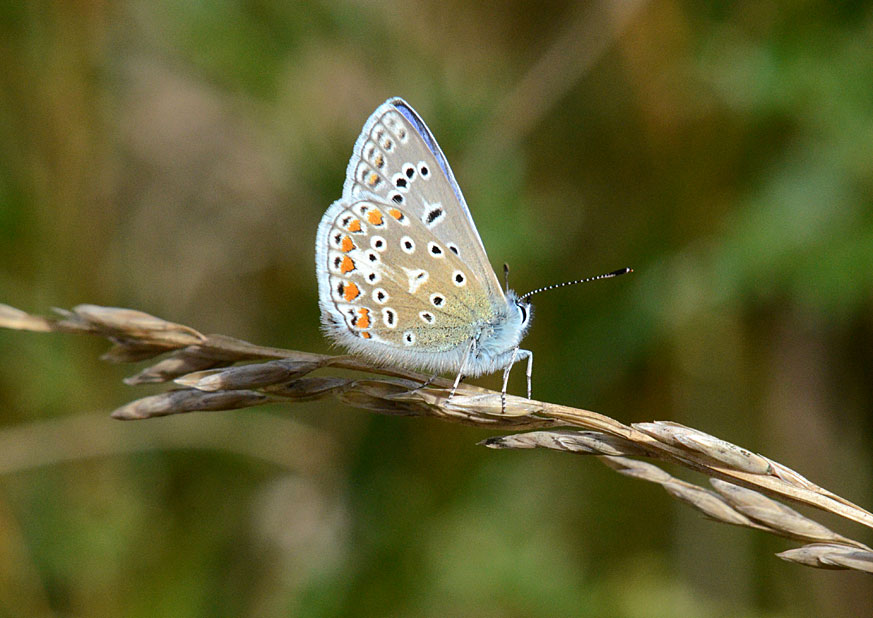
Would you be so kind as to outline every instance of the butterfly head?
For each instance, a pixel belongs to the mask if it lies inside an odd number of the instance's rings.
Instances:
[[[514,309],[513,313],[517,314],[518,327],[523,336],[529,328],[533,312],[533,305],[528,301],[519,297],[514,291],[510,290],[507,299],[509,303]]]
[[[529,329],[532,317],[533,308],[530,302],[520,298],[513,290],[506,290],[506,306],[504,312],[499,312],[495,319],[486,326],[480,333],[478,339],[478,348],[480,355],[486,357],[493,356],[502,358],[517,348]]]

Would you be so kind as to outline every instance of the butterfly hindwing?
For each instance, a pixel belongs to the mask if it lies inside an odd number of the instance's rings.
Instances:
[[[377,360],[389,359],[392,354],[417,356],[423,366],[451,366],[474,334],[474,327],[482,317],[491,315],[490,301],[476,286],[470,268],[455,254],[432,234],[424,224],[400,207],[372,196],[349,202],[344,198],[333,204],[322,220],[318,233],[317,268],[325,270],[326,276],[320,278],[320,300],[326,328],[331,336],[356,351]],[[440,353],[446,355],[445,361],[439,360]]]

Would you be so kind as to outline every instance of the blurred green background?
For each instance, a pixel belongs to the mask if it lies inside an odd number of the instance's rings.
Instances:
[[[873,3],[805,0],[545,2],[215,0],[208,2],[81,1],[0,2],[0,301],[38,313],[82,303],[132,307],[193,327],[281,347],[328,352],[319,331],[313,258],[315,230],[323,211],[340,195],[346,163],[366,116],[390,95],[404,96],[427,120],[455,169],[494,265],[509,262],[517,291],[632,265],[631,276],[541,295],[526,346],[535,352],[534,397],[602,412],[626,422],[673,419],[766,454],[862,506],[873,507]],[[794,543],[707,522],[656,488],[617,475],[593,460],[545,452],[494,452],[475,446],[488,432],[430,421],[374,416],[330,402],[129,423],[108,420],[108,411],[149,391],[126,388],[120,380],[137,369],[99,362],[105,343],[81,337],[3,331],[0,339],[0,616],[857,616],[871,612],[873,589],[866,575],[808,570],[773,557]],[[869,544],[870,532],[824,519]],[[523,393],[523,372],[516,370],[510,389]]]

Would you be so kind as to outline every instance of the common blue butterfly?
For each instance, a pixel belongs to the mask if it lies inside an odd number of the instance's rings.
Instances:
[[[540,289],[520,297],[509,288],[504,293],[491,265],[467,205],[446,158],[423,120],[404,99],[391,98],[377,108],[365,123],[348,164],[342,197],[330,206],[319,223],[316,241],[316,267],[322,323],[327,335],[353,352],[381,364],[457,374],[455,388],[462,376],[476,376],[504,369],[503,394],[511,367],[518,360],[527,359],[528,398],[531,390],[532,353],[518,347],[530,324],[533,308],[526,298]]]

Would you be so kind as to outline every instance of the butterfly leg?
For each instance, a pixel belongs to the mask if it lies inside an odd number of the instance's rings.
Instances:
[[[410,393],[414,393],[421,390],[426,388],[433,383],[435,379],[440,375],[438,374],[434,374],[424,382],[418,386],[408,392]]]
[[[517,356],[519,352],[519,348],[515,347],[512,351],[509,362],[504,369],[502,389],[501,392],[501,414],[505,413],[506,401],[506,396],[510,372],[512,367],[516,361]]]
[[[527,381],[527,398],[531,400],[532,394],[532,373],[533,355],[531,350],[519,350],[519,360],[520,360],[526,357],[527,359],[526,375]]]
[[[527,382],[527,398],[531,400],[532,392],[532,371],[533,355],[531,351],[517,348],[514,348],[509,362],[504,370],[503,383],[501,394],[501,413],[505,413],[505,403],[509,376],[511,369],[515,362],[525,359],[527,360],[526,374]]]
[[[457,388],[464,376],[464,371],[475,343],[475,339],[471,338],[464,355],[462,359],[461,365],[455,380],[448,399],[450,400],[454,395]]]

